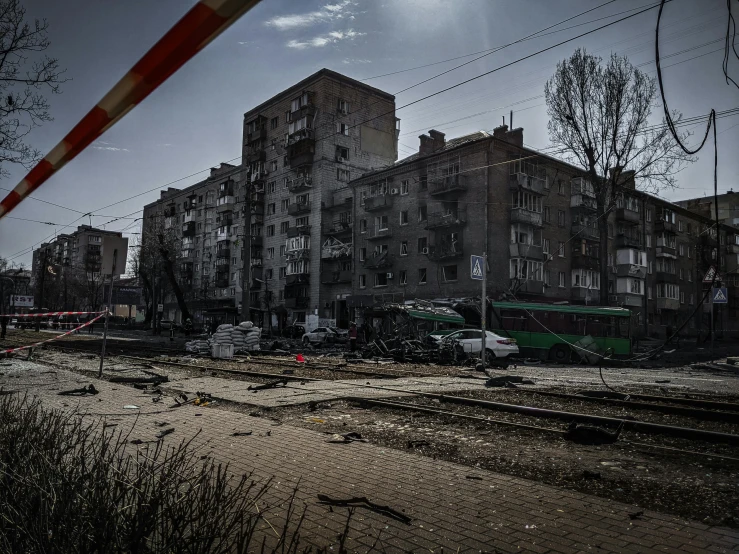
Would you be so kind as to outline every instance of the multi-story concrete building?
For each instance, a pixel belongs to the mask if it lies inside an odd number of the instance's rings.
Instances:
[[[142,238],[143,247],[147,247],[147,241],[155,241],[158,230],[175,236],[180,242],[176,253],[176,277],[189,309],[198,325],[208,320],[235,321],[241,297],[242,271],[244,259],[243,245],[245,229],[244,218],[245,187],[242,166],[223,163],[211,169],[209,177],[185,189],[170,188],[160,193],[160,198],[144,207]],[[181,314],[175,295],[168,286],[163,286],[162,294],[157,290],[151,290],[157,304],[164,304],[163,318],[181,322]]]
[[[739,195],[732,190],[728,192],[716,196],[718,207],[718,217],[720,222],[730,226],[739,227]],[[714,196],[711,194],[703,197],[688,199],[675,202],[675,204],[681,207],[710,219],[715,219],[716,215],[714,204]]]
[[[52,241],[48,243],[42,243],[39,248],[34,250],[32,256],[32,272],[34,279],[38,277],[40,263],[45,259],[47,263],[92,273],[99,273],[103,250],[103,240],[105,236],[121,237],[123,233],[94,228],[88,225],[81,225],[72,233],[59,235]]]
[[[703,309],[696,309],[705,288],[701,281],[706,271],[721,255],[721,268],[731,274],[739,273],[739,254],[723,255],[739,250],[739,240],[731,229],[722,227],[718,236],[727,249],[718,250],[717,233],[712,220],[635,189],[633,174],[624,171],[620,179],[622,190],[616,206],[608,215],[608,283],[601,283],[599,255],[600,245],[594,191],[580,169],[523,146],[523,130],[501,126],[491,134],[480,132],[447,141],[443,133],[434,130],[420,137],[420,151],[389,168],[367,173],[349,184],[354,194],[355,218],[353,248],[357,263],[349,306],[355,309],[394,300],[468,298],[480,295],[480,283],[471,279],[470,254],[481,255],[487,247],[488,265],[487,293],[490,298],[600,304],[601,287],[608,287],[609,305],[632,308],[641,335],[663,335],[689,320],[685,333],[708,326]],[[737,314],[733,304],[721,312],[725,329]]]
[[[348,325],[349,317],[346,300],[351,292],[352,252],[352,202],[347,183],[367,171],[392,165],[397,158],[398,121],[395,117],[395,103],[392,95],[327,69],[322,69],[244,114],[243,165],[246,171],[252,203],[251,242],[252,278],[250,282],[250,302],[253,317],[264,311],[272,312],[272,323],[281,325],[288,321],[305,322],[308,327],[317,327],[321,318],[327,324]]]

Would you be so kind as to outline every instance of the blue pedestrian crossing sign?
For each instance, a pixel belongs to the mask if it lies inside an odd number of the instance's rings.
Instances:
[[[484,267],[484,261],[483,256],[471,255],[470,261],[471,263],[471,278],[474,280],[483,280],[484,274],[483,275]]]
[[[712,294],[712,300],[714,304],[728,304],[728,295],[726,287],[714,287]]]

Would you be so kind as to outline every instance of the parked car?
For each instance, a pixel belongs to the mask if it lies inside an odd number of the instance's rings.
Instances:
[[[162,330],[169,330],[172,328],[176,330],[179,328],[179,325],[174,322],[174,321],[166,319],[162,319],[160,322],[160,326]]]
[[[299,324],[293,324],[285,327],[282,331],[282,336],[285,338],[298,339],[302,338],[306,331],[304,326]]]
[[[515,340],[498,335],[490,331],[486,331],[486,358],[504,358],[509,356],[518,354],[519,350]],[[440,338],[440,344],[449,341],[458,341],[466,353],[479,354],[482,349],[482,334],[481,330],[471,329],[463,329],[445,335]]]
[[[302,339],[304,344],[329,344],[346,342],[348,339],[348,331],[327,327],[318,327],[312,331],[303,335]]]

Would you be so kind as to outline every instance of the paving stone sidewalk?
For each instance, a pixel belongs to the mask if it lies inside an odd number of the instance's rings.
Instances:
[[[94,381],[100,395],[76,398],[58,396],[58,391],[92,383],[78,374],[64,372],[48,373],[48,367],[27,365],[20,379],[13,370],[0,377],[0,386],[36,394],[45,405],[103,417],[117,425],[116,430],[127,432],[135,423],[130,439],[151,440],[163,427],[156,425],[165,422],[176,430],[163,440],[173,444],[197,434],[192,446],[218,461],[229,462],[235,472],[252,472],[254,480],[273,483],[266,500],[274,506],[264,516],[278,522],[284,514],[285,502],[297,484],[297,502],[307,510],[302,535],[304,543],[337,549],[337,536],[346,521],[347,509],[319,504],[317,494],[340,498],[364,496],[378,504],[389,506],[412,518],[409,524],[360,508],[352,516],[347,547],[350,552],[626,552],[739,552],[739,533],[649,511],[634,521],[628,515],[639,508],[516,478],[363,443],[330,444],[325,433],[277,424],[273,421],[211,407],[184,406],[172,409],[168,400],[153,404],[150,394],[121,385]],[[250,431],[252,435],[234,437],[232,433]],[[124,409],[125,404],[140,406],[138,410]]]

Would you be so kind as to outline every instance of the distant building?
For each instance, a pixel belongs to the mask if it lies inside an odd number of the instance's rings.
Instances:
[[[718,218],[721,223],[739,228],[739,193],[734,193],[732,190],[726,193],[717,195],[718,205]],[[678,201],[675,204],[690,211],[711,219],[715,219],[716,215],[714,205],[714,198],[712,194],[708,196]]]

